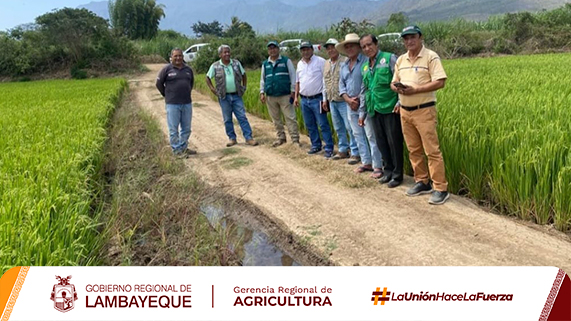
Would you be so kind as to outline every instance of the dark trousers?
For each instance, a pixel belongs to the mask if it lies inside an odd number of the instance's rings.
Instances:
[[[403,181],[403,164],[404,160],[403,149],[403,142],[404,142],[401,123],[399,114],[394,113],[386,114],[382,114],[375,112],[374,116],[367,115],[368,121],[372,121],[374,132],[378,147],[382,155],[384,166],[384,171],[383,175],[391,178],[397,181]]]

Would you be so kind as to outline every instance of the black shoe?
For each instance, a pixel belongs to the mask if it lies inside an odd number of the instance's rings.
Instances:
[[[443,192],[435,190],[432,194],[428,202],[430,203],[428,204],[439,205],[444,204],[449,197],[450,196],[448,192],[446,191]]]
[[[403,182],[398,180],[392,179],[388,182],[388,188],[393,188],[398,186]]]
[[[379,183],[381,184],[385,184],[390,182],[391,181],[391,177],[389,176],[383,176],[379,179]]]
[[[196,155],[197,153],[197,151],[195,150],[190,149],[186,149],[184,152],[185,154],[190,155]]]
[[[173,154],[176,157],[181,159],[185,159],[189,157],[190,155],[185,152],[186,151],[176,150],[178,151],[174,151]]]
[[[406,195],[409,196],[417,196],[419,195],[431,193],[432,189],[432,188],[430,184],[426,184],[422,182],[417,182],[414,186],[407,190]]]
[[[311,155],[319,153],[321,150],[321,148],[312,148],[306,153],[310,155]]]

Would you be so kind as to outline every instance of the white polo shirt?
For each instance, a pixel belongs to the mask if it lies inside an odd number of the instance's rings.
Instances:
[[[306,63],[303,59],[299,61],[297,65],[296,78],[296,82],[299,82],[300,86],[300,94],[304,96],[312,96],[320,94],[323,92],[323,75],[325,60],[324,58],[314,55],[310,59],[309,63]]]

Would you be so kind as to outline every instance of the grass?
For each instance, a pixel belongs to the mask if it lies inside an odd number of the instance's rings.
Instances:
[[[228,158],[230,159],[225,159],[221,161],[221,165],[223,168],[230,169],[238,169],[242,167],[247,166],[253,163],[254,162],[250,159],[246,157],[238,156],[239,157]]]
[[[240,153],[241,150],[238,148],[231,147],[229,148],[225,148],[221,150],[221,151],[224,157],[225,156],[234,155]]]
[[[163,134],[155,119],[138,108],[130,99],[126,99],[116,113],[110,130],[105,170],[109,179],[108,197],[105,214],[101,221],[106,227],[104,233],[109,240],[101,254],[104,265],[234,265],[239,264],[234,254],[228,250],[229,239],[226,231],[216,226],[212,227],[201,211],[200,204],[206,199],[211,197],[212,193],[197,176],[194,172],[187,170],[183,160],[173,157],[169,146],[165,146]]]

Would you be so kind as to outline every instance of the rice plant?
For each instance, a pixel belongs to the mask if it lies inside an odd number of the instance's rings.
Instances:
[[[571,125],[567,108],[571,94],[571,69],[568,64],[571,54],[554,55],[514,56],[485,59],[468,59],[445,61],[444,65],[449,78],[445,89],[438,93],[439,132],[451,189],[455,192],[465,191],[475,198],[491,202],[504,212],[543,224],[554,223],[557,228],[564,231],[570,229],[571,203],[569,168],[571,160],[569,156],[571,145]],[[558,78],[553,78],[553,71],[558,70]]]
[[[15,265],[88,265],[96,263],[91,253],[99,246],[97,227],[97,216],[100,211],[97,199],[101,190],[100,181],[100,169],[102,162],[107,122],[126,83],[119,79],[106,80],[50,81],[0,84],[0,158],[0,268],[3,272]]]

